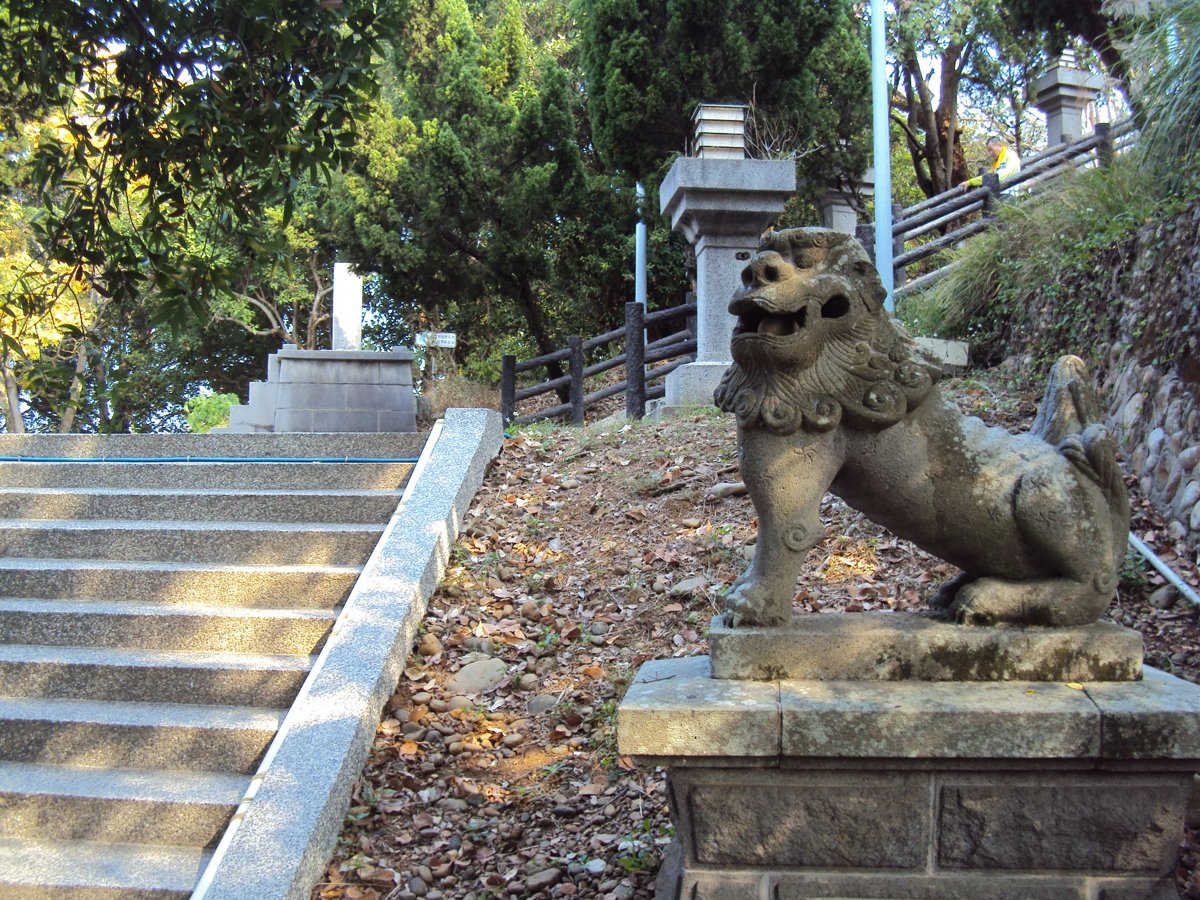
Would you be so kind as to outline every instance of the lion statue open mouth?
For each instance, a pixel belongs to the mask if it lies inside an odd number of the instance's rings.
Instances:
[[[755,558],[726,600],[730,625],[778,625],[790,622],[795,580],[803,555],[824,536],[817,509],[827,489],[886,528],[964,570],[944,586],[933,602],[965,624],[1079,625],[1096,621],[1111,601],[1128,534],[1129,504],[1110,438],[1082,360],[1066,355],[1054,365],[1045,398],[1029,434],[1013,435],[966,416],[944,401],[937,383],[941,372],[883,312],[884,290],[870,259],[854,237],[820,229],[793,229],[769,235],[743,274],[743,286],[728,307],[739,320],[732,339],[733,361],[714,395],[718,406],[737,415],[741,469],[760,521]]]

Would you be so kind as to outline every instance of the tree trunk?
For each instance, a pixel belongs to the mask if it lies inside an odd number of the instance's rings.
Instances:
[[[78,343],[76,358],[76,364],[68,398],[60,418],[59,433],[66,434],[71,432],[82,392],[84,376],[87,370],[87,343],[81,339]]]
[[[5,358],[0,364],[3,369],[4,393],[7,428],[9,433],[18,434],[25,433],[24,421],[20,410],[19,389],[14,375]]]
[[[531,334],[541,354],[549,354],[560,348],[553,345],[546,328],[545,321],[535,299],[533,289],[526,277],[515,277],[511,280],[517,290],[518,302],[529,326]],[[553,379],[561,377],[564,373],[561,365],[555,361],[547,365],[548,378]],[[561,402],[569,402],[569,388],[562,388],[557,392]]]

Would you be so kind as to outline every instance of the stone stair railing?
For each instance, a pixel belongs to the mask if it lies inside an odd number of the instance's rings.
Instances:
[[[401,495],[421,438],[384,435],[133,436],[0,436],[0,893],[0,897],[187,897],[207,863]],[[372,462],[299,461],[319,458],[371,458]]]

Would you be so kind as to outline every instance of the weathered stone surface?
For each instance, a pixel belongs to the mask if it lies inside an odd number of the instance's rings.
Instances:
[[[694,657],[686,659],[651,661],[642,666],[618,709],[618,745],[622,755],[718,757],[722,756],[775,757],[779,752],[780,714],[777,686],[748,682],[718,681],[709,677],[708,657]]]
[[[887,898],[891,900],[1036,900],[1087,900],[1091,897],[1086,879],[1079,877],[1027,875],[998,878],[994,875],[915,875],[904,873],[881,872],[873,874],[780,874],[771,880],[777,886],[770,896],[775,900],[811,900],[815,898]]]
[[[1179,894],[1175,886],[1174,872],[1157,878],[1134,878],[1093,880],[1096,900],[1178,900]]]
[[[702,776],[677,778],[673,787],[685,797],[680,804],[689,811],[691,848],[685,846],[685,856],[703,865],[753,866],[918,868],[925,866],[929,839],[927,815],[913,814],[929,807],[930,779],[924,775],[891,775],[810,772],[782,773],[770,770],[746,769],[723,772],[708,770]]]
[[[962,569],[965,575],[945,584],[932,601],[961,623],[1075,626],[1093,623],[1110,604],[1125,555],[1129,521],[1128,495],[1087,369],[1079,357],[1063,356],[1054,364],[1039,413],[1028,433],[1015,436],[966,416],[940,395],[938,367],[895,328],[881,307],[885,292],[863,248],[853,237],[822,229],[789,229],[766,236],[728,307],[739,320],[731,341],[732,362],[714,396],[719,408],[737,415],[740,468],[760,521],[754,560],[726,597],[727,620],[731,626],[781,626],[790,621],[796,574],[806,552],[824,536],[817,508],[830,491],[874,521]]]
[[[443,689],[449,694],[471,694],[484,692],[495,688],[505,677],[507,666],[503,659],[496,658],[487,658],[474,661],[464,666],[446,681]]]
[[[1103,757],[1109,759],[1200,759],[1200,689],[1194,684],[1146,666],[1144,681],[1134,684],[1088,684],[1087,693],[1102,715],[1101,747]]]
[[[1084,775],[996,778],[989,783],[943,781],[939,796],[939,864],[948,868],[1021,870],[1088,870],[1154,873],[1168,870],[1181,834],[1188,776],[1125,777],[1108,773],[1091,776]]]
[[[782,745],[784,757],[891,758],[992,758],[996,759],[1095,758],[1100,752],[1100,713],[1083,693],[1059,684],[1018,682],[967,685],[937,682],[901,682],[781,682],[780,689],[783,714]]]
[[[1137,632],[1105,622],[1070,628],[1008,626],[984,629],[968,628],[916,614],[886,613],[796,615],[790,627],[728,627],[719,616],[709,629],[713,676],[726,679],[990,681],[1128,681],[1141,677],[1142,639]]]

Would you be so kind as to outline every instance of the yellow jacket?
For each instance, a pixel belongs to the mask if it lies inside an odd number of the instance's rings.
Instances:
[[[1007,146],[1003,146],[998,156],[991,166],[990,172],[996,174],[1001,182],[1011,178],[1020,171],[1021,165],[1019,156]],[[982,176],[977,176],[965,182],[968,187],[976,187],[982,185]]]

